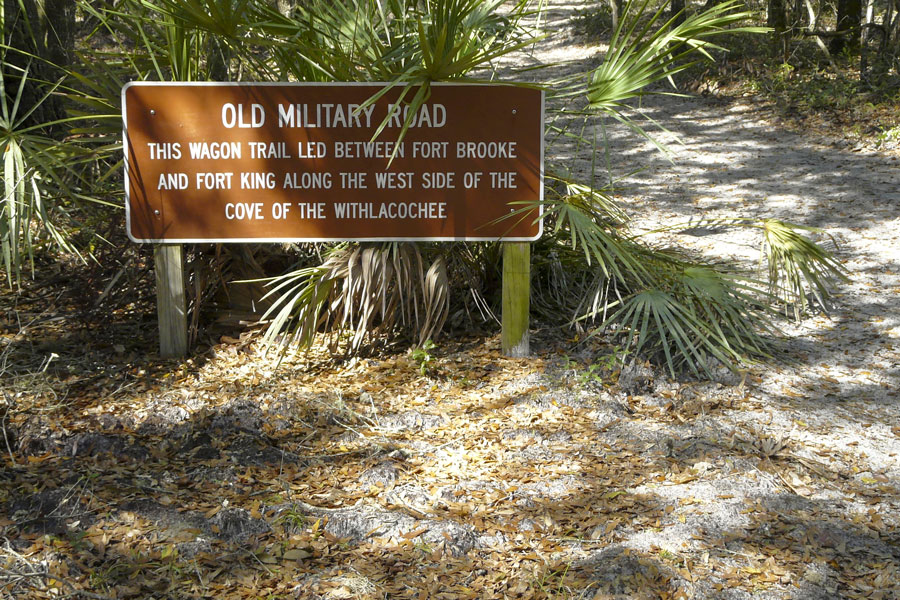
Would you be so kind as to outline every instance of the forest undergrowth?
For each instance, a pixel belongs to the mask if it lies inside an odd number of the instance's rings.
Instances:
[[[0,598],[766,598],[892,598],[900,594],[900,432],[897,407],[900,270],[896,225],[896,164],[890,163],[893,100],[872,100],[871,122],[851,117],[867,100],[840,108],[840,78],[753,70],[752,62],[743,75],[695,73],[697,97],[659,114],[674,128],[685,122],[709,123],[683,157],[697,172],[648,170],[622,183],[618,192],[643,219],[671,219],[687,210],[784,213],[812,218],[842,242],[836,253],[855,275],[839,291],[835,311],[791,325],[790,361],[718,373],[719,380],[677,379],[641,360],[626,363],[615,342],[534,322],[531,358],[503,358],[496,332],[452,332],[412,352],[397,345],[339,361],[321,345],[276,364],[258,350],[256,331],[225,321],[205,327],[189,360],[158,359],[151,249],[135,245],[88,265],[36,255],[34,278],[24,278],[21,288],[0,290]],[[779,165],[809,170],[818,192],[764,187]],[[561,3],[549,3],[562,13],[557,31],[575,59],[590,60],[596,50],[571,32],[573,11]],[[735,163],[718,167],[712,139],[723,153],[747,148],[747,156],[766,155],[749,178]],[[788,152],[800,144],[783,129],[796,123],[812,150],[799,157]],[[852,160],[862,161],[831,177],[821,168]],[[733,240],[696,236],[726,254]],[[646,149],[625,145],[622,159],[645,157]],[[812,84],[825,86],[825,100],[815,100]],[[745,109],[766,102],[778,113]]]

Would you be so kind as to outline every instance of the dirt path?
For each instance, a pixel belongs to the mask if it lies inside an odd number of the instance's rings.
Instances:
[[[653,144],[613,121],[594,129],[595,139],[609,141],[611,174],[619,199],[634,220],[634,229],[647,231],[694,219],[775,218],[825,230],[815,238],[839,258],[851,274],[851,281],[837,289],[837,307],[827,316],[810,317],[799,323],[779,323],[791,337],[788,353],[799,362],[783,368],[755,370],[755,388],[766,400],[781,401],[831,429],[828,442],[836,446],[849,442],[845,435],[860,435],[859,423],[882,423],[880,436],[867,427],[864,451],[898,479],[900,464],[890,455],[898,449],[889,428],[898,423],[900,392],[900,155],[855,150],[842,140],[815,139],[782,129],[769,118],[771,111],[751,98],[716,98],[661,95],[644,97],[630,115],[672,152],[667,157]],[[551,1],[548,19],[553,36],[524,62],[563,63],[556,67],[559,77],[585,71],[603,54],[573,33],[571,20],[577,9]],[[713,229],[675,240],[710,257],[731,257],[746,261],[758,261],[760,237],[753,232],[731,229],[718,234]],[[592,156],[584,151],[573,160],[575,172],[589,173]],[[557,154],[571,154],[572,146],[563,146]]]
[[[85,589],[98,598],[595,598],[800,599],[900,597],[900,407],[900,178],[897,157],[864,155],[781,131],[748,101],[661,97],[645,100],[643,110],[681,139],[674,164],[622,129],[609,129],[616,175],[644,169],[621,180],[618,195],[640,228],[698,216],[773,216],[825,228],[839,243],[836,252],[853,274],[830,318],[814,317],[789,327],[794,365],[752,369],[744,384],[675,383],[639,366],[616,377],[598,355],[565,356],[538,335],[533,359],[503,359],[496,342],[444,340],[423,372],[411,355],[359,360],[337,367],[309,360],[276,368],[235,340],[173,369],[171,364],[132,366],[121,352],[107,355],[104,376],[71,375],[63,367],[78,357],[57,346],[54,367],[32,377],[37,393],[14,397],[21,407],[33,401],[36,408],[9,422],[11,461],[1,474],[0,597],[48,597]],[[546,17],[551,36],[519,64],[566,62],[556,72],[574,74],[596,59],[597,51],[571,37],[572,6],[553,0]],[[748,236],[715,234],[688,238],[697,249],[716,255],[753,256],[758,242]]]
[[[825,508],[836,525],[842,510],[873,511],[896,527],[900,474],[898,418],[900,414],[900,156],[855,151],[839,140],[811,139],[773,125],[766,110],[750,99],[654,96],[643,99],[633,118],[645,117],[662,126],[663,132],[648,121],[644,126],[672,151],[671,163],[655,146],[614,123],[596,132],[596,140],[609,139],[611,164],[620,200],[634,218],[636,229],[651,230],[680,221],[736,217],[777,218],[826,230],[818,240],[834,251],[853,276],[850,282],[840,287],[832,314],[781,325],[792,337],[788,349],[796,364],[752,370],[750,394],[759,404],[754,408],[745,406],[714,419],[714,428],[745,428],[758,440],[782,440],[799,457],[812,459],[831,472],[878,486],[894,498],[873,506],[867,493],[861,498],[835,495],[833,488],[806,489],[802,520]],[[710,232],[677,241],[710,256],[757,260],[760,237],[731,230],[721,234]],[[580,56],[579,65],[591,64],[593,52],[571,37],[546,49],[546,61],[558,60],[567,47]],[[796,500],[796,489],[769,490],[766,494],[775,505]],[[833,597],[837,589],[777,592],[805,597]],[[690,488],[668,487],[667,496],[684,500],[696,492]],[[563,7],[556,12],[562,39],[566,39]],[[899,556],[895,533],[891,538],[894,566]],[[582,172],[588,172],[588,158],[583,156]],[[744,489],[745,500],[759,492]],[[567,64],[565,73],[578,70]],[[754,480],[752,470],[744,481]]]
[[[741,216],[777,218],[825,230],[817,239],[834,252],[851,273],[851,281],[839,287],[836,306],[829,316],[814,317],[783,326],[793,338],[788,347],[797,364],[780,369],[759,369],[755,388],[767,399],[804,415],[803,421],[821,423],[820,440],[837,448],[862,435],[861,423],[875,423],[858,442],[870,461],[898,480],[900,465],[891,455],[899,449],[889,428],[897,424],[900,383],[900,157],[854,152],[778,129],[755,111],[750,101],[659,98],[645,104],[645,112],[680,138],[684,145],[673,145],[675,164],[669,164],[647,147],[618,140],[614,148],[625,158],[622,170],[629,171],[638,165],[648,166],[645,172],[625,179],[627,202],[638,216],[638,227],[652,228],[674,220]],[[721,235],[708,235],[687,240],[690,245],[711,256],[758,257],[759,237],[731,231]],[[789,425],[782,433],[804,436]]]

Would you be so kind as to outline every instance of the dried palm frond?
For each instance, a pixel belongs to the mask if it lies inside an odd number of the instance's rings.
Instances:
[[[455,243],[445,248],[442,253],[445,262],[451,295],[450,303],[455,309],[449,318],[453,327],[474,324],[491,323],[500,324],[500,319],[495,312],[499,301],[495,295],[499,288],[501,256],[499,243]]]
[[[405,332],[420,344],[437,336],[449,312],[449,290],[446,265],[439,256],[426,271],[423,258],[418,246],[411,243],[386,243],[379,244],[341,245],[333,250],[322,265],[297,270],[272,279],[269,284],[273,286],[264,299],[271,299],[272,305],[263,316],[263,320],[271,318],[263,341],[268,347],[277,346],[283,350],[293,346],[310,346],[318,332],[327,334],[331,352],[337,352],[343,347],[346,352],[358,352],[366,343],[389,333]]]
[[[424,293],[423,302],[426,312],[425,318],[419,331],[418,346],[423,346],[427,340],[431,340],[437,336],[446,320],[449,313],[449,283],[446,266],[442,257],[438,257],[427,271],[424,281]]]
[[[772,458],[782,453],[790,447],[790,439],[784,436],[771,436],[761,432],[757,432],[757,435],[751,440],[751,444],[764,458]]]
[[[821,235],[825,232],[818,228],[800,225],[771,218],[766,219],[737,217],[733,218],[697,219],[660,228],[654,232],[672,232],[684,234],[715,232],[721,233],[733,228],[751,228],[762,232],[760,264],[766,263],[766,282],[754,282],[756,296],[767,296],[766,303],[774,305],[782,304],[786,315],[799,319],[800,315],[812,307],[814,301],[820,309],[827,312],[835,285],[848,279],[847,270],[833,254],[806,234]]]

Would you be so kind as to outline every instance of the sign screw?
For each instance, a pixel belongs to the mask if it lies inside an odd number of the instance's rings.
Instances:
[[[156,113],[157,112],[153,109],[151,109],[150,112],[151,115],[155,115]]]
[[[513,115],[517,114],[517,110],[516,109],[512,109],[512,113]]]
[[[159,209],[155,209],[154,212],[155,215],[158,216],[160,215],[160,211]]]

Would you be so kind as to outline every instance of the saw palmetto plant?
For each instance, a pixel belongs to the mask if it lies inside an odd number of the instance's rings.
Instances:
[[[580,184],[561,176],[547,191],[543,214],[552,240],[574,252],[563,254],[554,248],[552,266],[558,264],[560,255],[583,257],[580,272],[593,274],[574,278],[555,268],[555,283],[577,289],[580,300],[574,312],[574,323],[616,340],[623,349],[622,356],[650,355],[665,364],[672,375],[683,368],[697,375],[709,375],[714,365],[733,367],[752,360],[772,358],[776,351],[773,307],[780,304],[797,316],[810,305],[809,295],[826,307],[830,289],[845,276],[842,267],[830,254],[801,234],[804,228],[773,220],[734,219],[728,225],[758,228],[762,233],[767,280],[741,267],[690,257],[676,248],[658,248],[628,230],[627,217],[604,187]],[[659,93],[653,86],[709,56],[713,37],[726,31],[751,33],[760,29],[738,25],[751,16],[736,2],[726,2],[683,19],[664,17],[665,5],[656,8],[647,0],[627,4],[602,63],[583,77],[566,80],[559,95],[565,102],[554,123],[556,137],[591,144],[584,132],[599,128],[591,122],[606,116],[618,120],[640,135],[654,141],[645,129],[625,114],[629,102],[647,93]],[[539,287],[542,298],[535,298],[535,306],[547,310],[548,291]],[[571,123],[574,115],[585,120],[579,129],[555,123]]]
[[[0,156],[2,160],[2,196],[0,200],[0,251],[8,285],[20,282],[22,267],[33,264],[35,245],[44,239],[62,251],[77,253],[63,229],[56,223],[67,220],[59,216],[69,209],[72,200],[79,197],[75,184],[80,176],[76,169],[81,159],[78,146],[51,137],[46,131],[49,126],[66,124],[67,119],[56,120],[50,123],[31,123],[30,118],[50,96],[58,85],[32,80],[28,67],[16,73],[17,81],[9,76],[9,72],[15,72],[15,67],[8,65],[9,69],[6,74],[0,69]],[[28,85],[37,83],[44,84],[45,91],[30,105],[23,101],[24,93]]]
[[[67,98],[73,120],[69,131],[89,154],[94,177],[82,187],[104,197],[116,196],[119,116],[119,89],[129,80],[340,81],[386,82],[383,92],[399,86],[411,119],[428,97],[432,81],[496,80],[495,63],[512,53],[525,51],[539,37],[539,4],[493,0],[311,0],[291,3],[287,12],[269,0],[78,0],[78,8],[93,25],[80,55],[69,68],[69,78],[52,92]],[[730,226],[755,227],[760,233],[764,268],[756,271],[688,255],[677,248],[660,248],[629,230],[627,214],[594,170],[583,178],[555,154],[551,142],[543,212],[545,236],[533,245],[532,313],[543,321],[613,338],[627,356],[653,356],[671,370],[707,374],[716,363],[731,366],[775,355],[777,307],[796,317],[814,305],[826,307],[833,284],[845,275],[839,263],[804,235],[812,232],[777,220],[733,222]],[[443,324],[497,320],[501,255],[496,244],[453,244],[367,243],[324,245],[312,252],[273,247],[250,249],[223,260],[226,249],[214,249],[215,260],[192,260],[215,270],[245,258],[256,265],[259,253],[281,254],[282,274],[266,281],[266,295],[257,307],[266,327],[264,342],[278,351],[312,344],[323,334],[333,352],[357,352],[370,343],[398,337],[420,345],[438,336]],[[603,60],[589,71],[545,87],[551,111],[547,137],[599,148],[593,164],[612,161],[597,138],[605,117],[620,121],[640,136],[653,137],[626,114],[629,105],[696,61],[707,59],[718,34],[757,31],[742,24],[751,15],[733,0],[681,19],[665,17],[665,3],[637,0],[626,5]],[[56,167],[34,162],[55,152],[53,140],[21,127],[17,139],[5,138],[3,248],[6,272],[15,271],[30,247],[25,225],[37,214],[47,215],[47,184],[67,179],[55,177]],[[8,85],[2,95],[4,123],[14,123],[23,110]],[[204,274],[194,276],[198,298],[223,276]],[[51,237],[64,245],[67,234],[46,219]],[[510,216],[517,219],[535,207],[530,204]],[[248,269],[227,269],[249,280]]]
[[[813,297],[821,309],[826,310],[831,303],[830,282],[846,279],[846,270],[832,254],[806,237],[801,232],[821,234],[823,230],[788,223],[775,219],[765,219],[753,225],[762,230],[764,236],[763,251],[768,270],[768,283],[770,293],[784,304],[785,310],[793,312],[795,318],[799,319],[801,311],[812,307]]]

